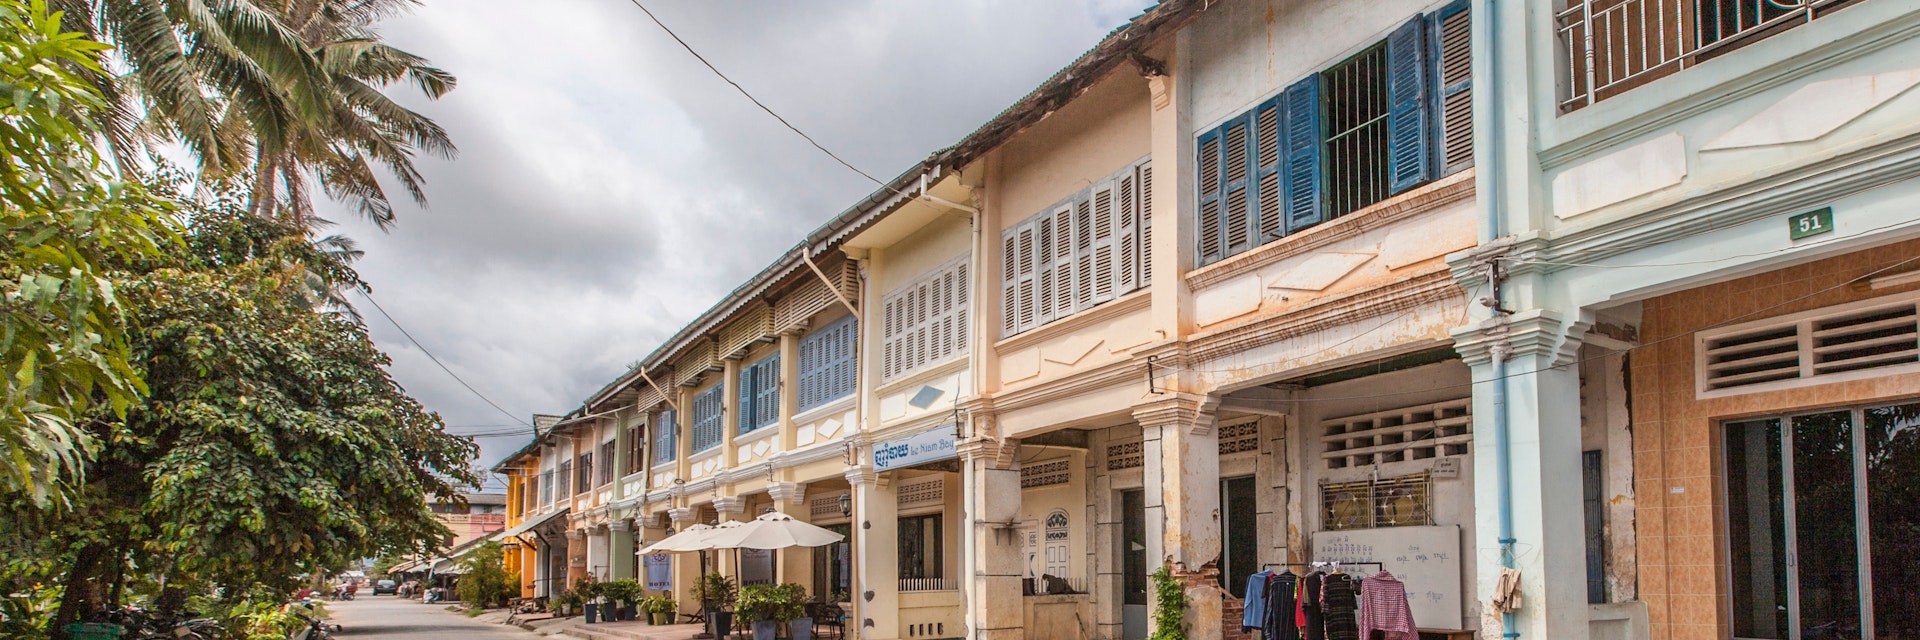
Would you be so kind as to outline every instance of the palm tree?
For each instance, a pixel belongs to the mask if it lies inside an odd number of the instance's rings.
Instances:
[[[178,142],[194,156],[202,175],[212,179],[250,177],[253,213],[307,226],[314,225],[312,176],[326,196],[346,203],[384,229],[393,222],[392,206],[375,169],[384,167],[418,203],[426,201],[413,156],[421,151],[451,157],[455,150],[445,131],[429,118],[395,104],[380,90],[405,81],[435,100],[454,87],[456,79],[419,57],[385,44],[371,28],[379,19],[416,7],[416,0],[53,0],[69,28],[114,45],[124,73],[97,82],[114,106],[102,117],[106,139],[123,166],[133,166],[153,145]]]

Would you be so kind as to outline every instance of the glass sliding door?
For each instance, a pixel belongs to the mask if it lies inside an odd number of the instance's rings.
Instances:
[[[1869,409],[1865,413],[1867,499],[1872,580],[1870,586],[1875,637],[1893,640],[1920,640],[1920,403]]]
[[[1727,423],[1722,434],[1733,636],[1775,640],[1920,640],[1920,517],[1920,403],[1896,406],[1841,410]]]

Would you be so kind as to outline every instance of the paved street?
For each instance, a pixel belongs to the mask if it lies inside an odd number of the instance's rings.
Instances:
[[[473,620],[444,609],[442,605],[427,605],[391,596],[364,596],[354,601],[329,603],[333,621],[345,627],[338,636],[358,640],[530,640],[540,636],[520,629]]]

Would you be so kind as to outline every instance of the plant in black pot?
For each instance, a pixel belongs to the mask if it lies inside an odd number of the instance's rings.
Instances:
[[[643,587],[636,579],[622,579],[607,582],[603,584],[603,589],[606,595],[612,614],[605,616],[609,619],[623,621],[635,619],[635,614],[634,610],[643,592]]]
[[[735,583],[731,578],[719,573],[708,573],[696,584],[694,596],[696,600],[700,601],[715,635],[722,636],[729,634],[732,630],[733,609],[738,593]]]
[[[604,586],[589,576],[576,583],[574,591],[580,598],[583,604],[585,623],[593,624],[598,622],[604,596]]]
[[[751,623],[754,640],[775,640],[778,623],[778,616],[782,615],[784,593],[778,586],[766,584],[744,586],[741,590],[736,607],[736,612],[742,619]]]

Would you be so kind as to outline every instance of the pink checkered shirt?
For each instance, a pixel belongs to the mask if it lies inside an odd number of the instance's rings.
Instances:
[[[1404,584],[1387,571],[1383,571],[1366,578],[1362,583],[1359,601],[1360,607],[1358,625],[1361,639],[1371,639],[1375,630],[1381,631],[1383,640],[1418,640],[1419,636],[1414,624]]]

